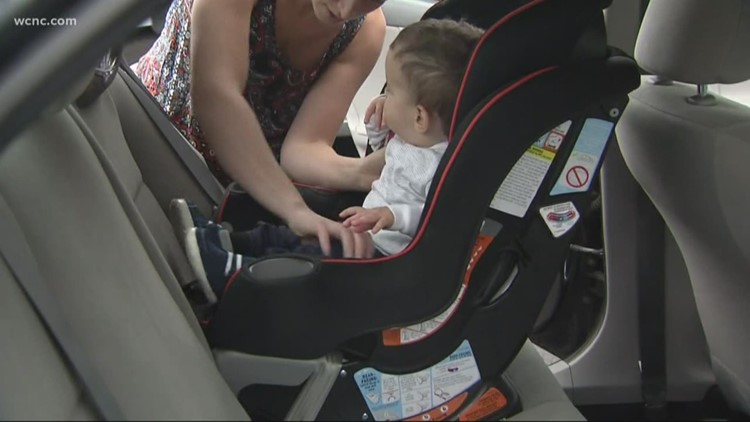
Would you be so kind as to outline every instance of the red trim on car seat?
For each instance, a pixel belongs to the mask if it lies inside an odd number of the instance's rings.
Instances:
[[[217,212],[216,219],[216,223],[220,224],[222,221],[224,212],[230,197],[230,191],[227,190],[224,196]]]
[[[481,117],[493,106],[500,100],[508,94],[529,81],[541,75],[559,67],[557,66],[552,66],[535,71],[520,79],[507,87],[500,92],[488,102],[484,106],[476,115],[470,123],[456,147],[442,174],[438,184],[431,204],[427,211],[424,221],[414,239],[409,246],[399,253],[389,256],[379,258],[355,260],[349,259],[322,259],[321,261],[327,263],[347,263],[366,264],[386,261],[390,259],[394,259],[411,251],[420,240],[423,235],[427,225],[434,210],[435,200],[439,194],[444,184],[446,178],[458,154],[461,150],[468,136],[472,131]]]
[[[226,294],[229,288],[238,277],[238,276],[244,268],[239,268],[239,269],[235,271],[228,281],[224,289],[223,294]]]
[[[479,40],[474,50],[467,66],[457,98],[455,105],[448,138],[452,140],[455,130],[458,108],[463,95],[468,75],[474,64],[477,53],[487,38],[498,28],[506,23],[515,16],[544,2],[546,0],[535,0],[515,10],[502,18],[490,27]]]

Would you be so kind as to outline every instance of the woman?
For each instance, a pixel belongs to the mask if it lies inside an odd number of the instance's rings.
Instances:
[[[332,143],[355,93],[372,68],[381,50],[385,31],[385,20],[379,8],[384,0],[174,0],[168,12],[164,30],[155,44],[136,66],[136,72],[176,125],[203,155],[214,173],[224,183],[234,180],[260,203],[283,220],[300,236],[317,236],[325,253],[330,250],[330,235],[341,240],[345,256],[366,257],[373,254],[372,240],[365,234],[354,234],[339,224],[313,213],[306,205],[290,180],[334,189],[367,191],[384,166],[382,152],[361,159],[338,156],[332,148]]]

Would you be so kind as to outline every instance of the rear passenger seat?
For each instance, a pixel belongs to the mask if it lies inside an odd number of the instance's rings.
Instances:
[[[68,108],[45,117],[8,145],[0,156],[0,198],[7,202],[23,232],[43,278],[60,306],[64,318],[75,334],[83,352],[117,400],[126,419],[247,419],[246,415],[216,369],[204,337],[156,243],[129,194],[126,185],[115,174],[117,167],[108,162],[96,143],[81,130],[72,110]],[[14,278],[5,261],[0,263],[0,330],[3,340],[3,358],[0,363],[0,417],[4,419],[98,419],[88,399],[82,396],[81,387]],[[150,202],[145,197],[136,190],[134,197],[142,204]]]
[[[92,103],[79,109],[70,106],[44,117],[0,152],[0,199],[10,205],[42,274],[88,358],[118,402],[126,419],[248,419],[246,414],[214,365],[209,346],[180,287],[194,278],[165,215],[171,197],[189,197],[206,209],[212,203],[195,184],[118,75],[111,87]],[[81,386],[4,261],[0,260],[0,327],[4,359],[0,360],[0,419],[99,419],[89,399],[83,395]],[[525,410],[517,419],[577,419],[581,418],[531,345],[527,344],[506,373],[520,396]]]

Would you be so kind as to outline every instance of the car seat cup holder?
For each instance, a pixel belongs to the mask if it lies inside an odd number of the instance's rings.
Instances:
[[[287,279],[306,278],[315,272],[317,265],[310,257],[304,256],[277,256],[258,260],[250,264],[243,270],[247,278],[261,282],[278,282]]]

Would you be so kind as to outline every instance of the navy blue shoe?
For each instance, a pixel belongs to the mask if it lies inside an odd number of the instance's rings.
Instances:
[[[204,227],[217,224],[208,218],[204,216],[195,204],[189,201],[185,201],[188,208],[189,213],[193,223],[195,227]]]
[[[228,281],[239,269],[249,264],[252,260],[245,256],[228,251],[222,247],[220,232],[224,230],[221,226],[214,224],[204,227],[194,227],[188,230],[185,237],[185,248],[191,265],[210,303],[215,302],[221,296]]]
[[[202,228],[214,226],[219,226],[219,225],[203,215],[195,204],[182,198],[174,199],[170,202],[169,217],[178,238],[183,243],[183,247],[185,246],[183,241],[187,232],[193,227]],[[233,250],[231,241],[228,230],[221,230],[220,233],[221,244],[223,248],[229,251]]]

